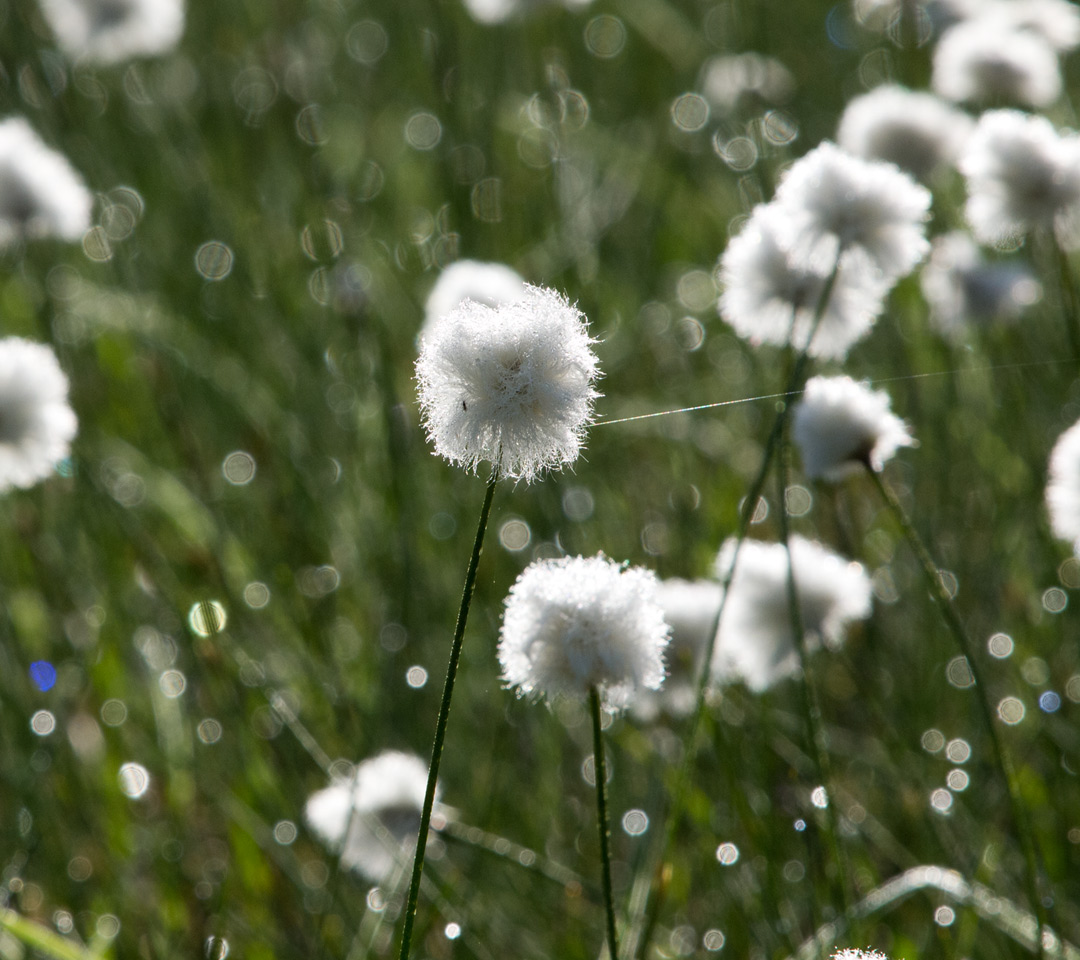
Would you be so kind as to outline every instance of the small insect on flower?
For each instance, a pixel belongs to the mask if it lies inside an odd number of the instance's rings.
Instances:
[[[427,765],[417,756],[395,751],[387,751],[358,764],[353,776],[339,781],[311,795],[305,804],[304,815],[308,826],[329,848],[339,854],[342,866],[354,870],[376,883],[389,879],[405,852],[416,840],[427,783]]]
[[[468,299],[439,321],[423,339],[416,369],[421,414],[435,453],[474,472],[482,461],[491,462],[500,477],[532,481],[548,469],[557,469],[576,460],[582,450],[585,428],[592,419],[594,401],[599,395],[593,385],[600,373],[584,317],[563,295],[546,288],[526,285],[522,299],[492,307]]]
[[[626,567],[600,554],[589,558],[578,556],[532,562],[519,576],[507,598],[498,650],[504,681],[521,696],[553,700],[561,696],[583,699],[597,687],[608,710],[625,708],[636,691],[659,689],[665,677],[663,654],[669,642],[669,629],[657,598],[656,575],[640,567]]]
[[[178,43],[184,28],[184,0],[39,0],[42,12],[56,36],[59,46],[68,57],[105,65],[141,56],[154,56],[168,52]]]
[[[77,428],[77,418],[68,403],[68,380],[49,346],[10,336],[0,340],[0,492],[15,488],[28,488],[51,474],[56,464],[67,456]]]

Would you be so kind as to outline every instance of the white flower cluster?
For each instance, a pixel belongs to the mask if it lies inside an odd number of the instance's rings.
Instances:
[[[438,320],[448,315],[465,300],[470,300],[493,308],[520,299],[525,295],[525,282],[519,274],[507,265],[499,263],[489,263],[462,259],[451,264],[440,273],[425,302],[425,322],[420,335],[421,340]]]
[[[184,0],[39,0],[43,13],[65,54],[73,59],[107,65],[142,56],[155,56],[169,51],[178,43],[184,28]]]
[[[1049,465],[1046,499],[1052,531],[1058,538],[1072,542],[1074,552],[1080,555],[1080,421],[1061,434],[1052,450]]]

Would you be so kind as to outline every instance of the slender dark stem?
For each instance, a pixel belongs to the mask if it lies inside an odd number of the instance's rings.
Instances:
[[[399,956],[399,960],[408,960],[416,911],[438,775],[455,681],[481,553],[497,478],[497,470],[493,470],[486,491],[479,519],[462,595],[433,742],[427,785],[415,852]]]
[[[618,953],[614,901],[612,889],[610,859],[610,830],[607,805],[606,767],[601,725],[601,708],[599,692],[595,686],[590,689],[589,695],[592,718],[594,749],[594,774],[596,786],[599,832],[602,868],[602,883],[605,906],[607,931],[610,960],[618,960]]]
[[[1039,958],[1044,956],[1043,930],[1047,925],[1045,909],[1038,891],[1036,846],[1032,827],[1026,813],[1009,757],[1001,740],[994,718],[994,712],[971,641],[948,592],[943,583],[939,570],[896,496],[880,475],[867,464],[866,470],[900,526],[911,548],[918,558],[931,593],[969,666],[981,714],[989,735],[993,759],[1005,779],[1010,812],[1024,856],[1027,891],[1037,923],[1036,938]]]
[[[1070,344],[1076,358],[1080,360],[1080,300],[1068,257],[1057,236],[1056,231],[1050,230],[1050,240],[1058,268],[1063,312]]]

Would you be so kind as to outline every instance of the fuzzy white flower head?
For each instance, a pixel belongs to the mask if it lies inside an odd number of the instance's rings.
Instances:
[[[860,264],[876,270],[888,285],[911,271],[930,249],[924,232],[931,202],[930,192],[893,164],[857,158],[829,142],[823,142],[791,166],[777,188],[775,201],[790,217],[794,253],[814,269],[830,273],[839,254],[846,265]]]
[[[39,0],[44,15],[57,38],[58,44],[68,57],[106,65],[141,56],[155,56],[169,51],[178,43],[184,28],[184,0]]]
[[[663,653],[669,641],[669,629],[657,599],[657,579],[650,570],[619,564],[600,554],[594,557],[567,557],[532,562],[518,577],[507,598],[498,650],[504,681],[521,696],[551,700],[561,696],[584,699],[595,686],[609,709],[623,709],[639,689],[659,689],[665,676]]]
[[[474,471],[482,460],[492,463],[500,476],[531,481],[548,469],[557,469],[576,460],[583,445],[585,428],[592,418],[594,399],[599,396],[593,385],[600,372],[583,315],[562,294],[550,289],[526,285],[522,299],[493,308],[468,299],[445,317],[423,339],[416,369],[423,422],[437,454]]]
[[[342,865],[377,883],[388,879],[401,859],[402,849],[415,842],[420,822],[428,775],[427,766],[418,756],[395,751],[388,751],[359,763],[352,777],[335,783],[311,795],[305,804],[304,817],[311,830],[331,849],[339,854]]]
[[[803,395],[793,410],[793,437],[799,448],[807,477],[837,481],[866,465],[878,472],[900,447],[917,445],[906,424],[890,410],[890,400],[886,392],[873,390],[847,376],[827,377],[817,376],[808,380]]]
[[[985,261],[975,243],[966,232],[954,231],[935,239],[930,259],[920,276],[922,291],[929,307],[931,321],[943,335],[954,338],[961,336],[971,321],[978,322],[1014,319],[1042,297],[1042,287],[1028,268],[1014,263]]]
[[[1062,80],[1056,52],[1045,39],[1032,31],[1016,29],[1000,19],[978,17],[955,25],[944,33],[936,46],[933,59],[932,86],[939,95],[955,102],[996,103],[1005,102],[1039,108],[1047,106],[1057,100],[1062,91]]]
[[[791,624],[788,585],[788,553],[782,544],[745,541],[741,547],[712,662],[712,677],[718,684],[742,680],[753,692],[761,692],[799,670],[798,652]],[[867,618],[871,611],[872,584],[861,564],[846,560],[818,544],[796,535],[791,538],[791,561],[808,648],[815,649],[823,643],[835,647],[841,644],[846,626],[853,621]],[[735,546],[734,538],[727,540],[716,561],[717,576],[723,580],[730,569]]]
[[[461,260],[450,264],[440,273],[425,302],[425,321],[421,337],[425,335],[438,320],[452,312],[463,300],[470,300],[493,307],[520,299],[525,294],[525,282],[519,274],[507,265],[499,263],[488,263],[470,260]]]
[[[1061,52],[1069,51],[1080,45],[1080,8],[1068,0],[992,0],[980,8],[977,15],[981,18],[998,19],[1012,29],[1030,32],[1042,38],[1055,50]]]
[[[1056,229],[1060,242],[1072,248],[1080,241],[1080,135],[1060,135],[1046,118],[1009,110],[985,112],[980,118],[958,165],[967,179],[968,197],[965,213],[977,239],[986,244],[998,244],[1013,240],[1036,228]]]
[[[1052,532],[1060,539],[1071,541],[1075,552],[1080,556],[1080,421],[1061,434],[1054,446],[1050,458],[1046,499]]]
[[[719,302],[719,311],[739,336],[753,343],[791,344],[803,350],[812,331],[817,304],[827,285],[827,271],[797,263],[791,252],[792,231],[786,211],[774,204],[758,205],[742,231],[730,240],[720,262],[720,280],[723,290]],[[827,306],[809,346],[810,355],[821,358],[843,359],[853,344],[867,334],[882,309],[883,285],[875,273],[858,264],[843,264],[839,270]]]
[[[0,492],[15,488],[28,488],[51,474],[56,464],[67,456],[77,428],[77,418],[68,403],[68,380],[50,346],[12,337],[0,339]]]
[[[888,960],[887,956],[875,950],[864,950],[856,948],[844,948],[833,954],[832,960]]]
[[[883,85],[850,101],[844,111],[838,128],[837,139],[841,147],[856,156],[891,162],[921,180],[928,180],[940,166],[954,162],[973,124],[968,116],[932,94],[912,91],[896,85]]]
[[[46,146],[23,117],[12,117],[0,122],[0,250],[25,238],[32,239],[53,235],[68,241],[78,240],[90,226],[92,198],[84,183],[64,156]]]

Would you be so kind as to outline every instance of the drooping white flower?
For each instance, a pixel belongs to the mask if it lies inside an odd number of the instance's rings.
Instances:
[[[843,263],[876,270],[887,286],[911,271],[930,249],[924,233],[931,199],[929,191],[893,164],[857,158],[829,142],[823,142],[791,166],[780,182],[774,202],[786,212],[794,238],[792,248],[796,256],[820,272],[830,273],[840,255]]]
[[[963,231],[953,231],[936,239],[928,262],[920,277],[923,294],[930,309],[930,320],[942,334],[951,337],[959,337],[971,322],[985,322],[1013,319],[1041,298],[1042,288],[1032,272],[1026,266],[1009,262],[987,262],[970,236]]]
[[[305,804],[304,815],[307,824],[323,843],[340,856],[341,864],[375,882],[387,881],[401,860],[403,850],[415,843],[419,828],[428,775],[427,766],[419,757],[396,751],[387,751],[358,764],[352,777],[335,783],[311,795]]]
[[[551,700],[561,696],[584,699],[595,686],[609,709],[623,709],[638,689],[658,689],[666,676],[663,656],[670,632],[657,598],[657,579],[650,570],[619,564],[600,554],[594,557],[567,557],[532,562],[518,577],[507,598],[498,652],[505,682],[521,696]]]
[[[184,28],[184,0],[39,0],[44,15],[57,38],[58,44],[69,58],[108,65],[135,57],[159,55],[169,51],[178,43]]]
[[[701,70],[699,86],[702,94],[719,112],[725,114],[733,112],[744,98],[756,98],[758,102],[779,103],[788,99],[795,88],[795,80],[790,71],[777,59],[751,51],[735,54],[717,55],[706,61]]]
[[[425,322],[421,337],[441,318],[449,314],[464,300],[470,300],[492,307],[520,299],[525,294],[525,282],[519,274],[507,265],[499,263],[488,263],[470,260],[461,260],[450,264],[440,273],[425,302]]]
[[[579,457],[597,393],[593,385],[600,372],[583,315],[562,294],[550,289],[526,285],[522,299],[493,308],[467,299],[445,317],[423,339],[416,369],[423,422],[437,454],[474,471],[482,460],[494,464],[500,476],[531,481],[547,469],[558,469]]]
[[[1080,8],[1068,0],[991,0],[978,8],[977,15],[981,18],[998,19],[1011,29],[1033,33],[1043,39],[1054,49],[1060,52],[1070,51],[1080,45]]]
[[[78,240],[89,227],[92,198],[84,183],[64,156],[46,146],[23,117],[11,117],[0,122],[0,250],[22,240],[54,236],[69,241]]]
[[[949,100],[960,103],[998,104],[1007,103],[1038,108],[1047,106],[1057,100],[1062,91],[1062,80],[1056,52],[1046,40],[1036,32],[1014,28],[1002,19],[979,17],[956,24],[944,33],[936,46],[933,59],[932,85],[935,92]]]
[[[51,474],[56,464],[67,456],[77,428],[77,418],[68,403],[68,380],[50,346],[14,337],[0,339],[0,492],[15,488],[28,488]]]
[[[791,623],[788,584],[788,552],[781,543],[743,542],[725,609],[712,665],[713,680],[719,683],[742,681],[752,690],[758,693],[800,670],[797,646]],[[860,563],[848,561],[818,544],[796,535],[791,538],[791,558],[808,649],[841,645],[848,623],[868,617],[871,611],[871,581]],[[717,576],[723,580],[730,569],[736,541],[729,539],[721,550],[716,565]]]
[[[812,479],[820,478],[836,482],[866,465],[878,472],[900,447],[917,445],[906,424],[890,410],[890,397],[883,391],[875,391],[847,376],[827,377],[817,376],[808,380],[803,395],[793,410],[793,437],[800,451],[806,476]]]
[[[729,242],[720,262],[720,279],[723,290],[719,302],[719,311],[739,336],[755,344],[768,343],[779,345],[791,343],[799,350],[806,348],[819,302],[828,281],[828,270],[798,263],[791,253],[793,237],[788,213],[775,203],[756,207],[748,223]],[[826,308],[809,345],[809,355],[821,358],[843,359],[853,344],[867,334],[882,309],[884,287],[876,273],[857,263],[843,264],[839,270]]]
[[[960,169],[967,179],[968,195],[966,214],[977,240],[989,244],[1011,241],[1034,229],[1055,229],[1060,242],[1072,248],[1080,241],[1080,137],[1075,134],[1060,135],[1046,118],[1009,110],[985,112],[980,118],[959,162]]]
[[[1050,455],[1046,499],[1052,531],[1058,538],[1072,542],[1074,551],[1080,556],[1080,421],[1060,435]]]
[[[954,162],[973,124],[968,116],[930,93],[912,91],[896,85],[883,85],[850,101],[844,111],[838,128],[837,141],[842,148],[857,156],[894,163],[920,180],[928,180],[939,166]]]

